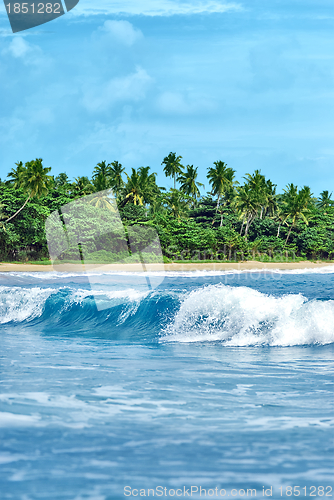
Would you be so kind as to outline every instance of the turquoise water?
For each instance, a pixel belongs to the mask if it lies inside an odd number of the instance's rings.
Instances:
[[[301,498],[333,497],[334,447],[333,373],[334,345],[334,310],[333,273],[293,272],[224,274],[214,273],[166,274],[158,287],[148,291],[139,275],[97,274],[92,282],[80,275],[11,273],[0,274],[0,338],[1,342],[0,429],[0,499],[40,499],[103,500],[153,496],[160,498],[250,497],[247,489],[255,489],[258,497],[263,497],[263,487],[273,499],[288,498],[291,487],[298,486]]]

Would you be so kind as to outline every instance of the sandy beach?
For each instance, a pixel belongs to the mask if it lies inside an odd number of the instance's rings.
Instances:
[[[80,264],[64,264],[59,266],[32,264],[0,263],[0,272],[51,272],[55,271],[60,272],[97,272],[95,271],[106,272],[110,271],[119,272],[143,272],[144,270],[153,272],[160,271],[171,271],[175,272],[180,271],[218,271],[265,270],[283,270],[312,269],[328,267],[334,266],[334,262],[322,261],[313,262],[309,261],[295,262],[271,262],[246,261],[238,263],[190,263],[146,264],[144,269],[141,264],[109,264],[99,265],[93,264],[84,266]]]

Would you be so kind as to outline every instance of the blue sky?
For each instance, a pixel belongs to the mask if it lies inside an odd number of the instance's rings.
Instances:
[[[205,175],[214,160],[222,160],[237,171],[237,179],[258,168],[282,190],[288,181],[300,185],[309,184],[315,195],[325,189],[334,190],[334,12],[332,0],[254,0],[240,1],[200,0],[185,2],[174,0],[102,0],[98,1],[80,0],[79,5],[69,13],[45,25],[12,35],[4,6],[0,6],[0,176],[4,178],[16,161],[41,157],[55,175],[65,170],[69,176],[90,175],[97,162],[119,160],[127,170],[148,165],[157,173],[160,185],[173,186],[162,174],[161,161],[171,151],[183,156],[183,163],[199,166],[199,179],[209,188]]]

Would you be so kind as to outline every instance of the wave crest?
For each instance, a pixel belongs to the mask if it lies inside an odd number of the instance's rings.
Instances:
[[[281,346],[287,346],[313,344],[326,344],[334,342],[334,301],[308,300],[300,294],[288,295],[277,297],[267,295],[246,287],[233,287],[222,285],[213,285],[206,288],[193,291],[183,301],[171,324],[165,330],[164,340],[182,342],[215,341],[223,341],[225,345],[234,346],[262,345]]]
[[[91,337],[101,337],[111,340],[123,340],[157,342],[204,342],[219,341],[228,346],[271,345],[269,346],[320,345],[334,343],[334,300],[307,300],[302,294],[290,294],[277,297],[265,294],[248,287],[236,287],[221,284],[200,287],[191,292],[157,291],[148,292],[131,288],[120,290],[99,290],[75,289],[67,287],[55,288],[44,288],[0,287],[0,324],[15,324],[30,325],[38,333],[50,335],[83,335]]]
[[[11,322],[22,322],[27,320],[31,320],[42,315],[44,308],[45,302],[50,295],[55,291],[50,288],[45,288],[43,289],[38,287],[29,289],[25,288],[0,286],[0,323],[3,324]]]

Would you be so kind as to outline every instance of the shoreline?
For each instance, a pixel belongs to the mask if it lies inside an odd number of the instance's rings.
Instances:
[[[98,272],[142,272],[146,270],[150,272],[167,271],[179,272],[204,271],[228,271],[257,270],[261,271],[270,270],[289,270],[314,269],[334,266],[334,262],[322,261],[313,262],[311,261],[287,262],[272,262],[245,261],[238,263],[231,263],[227,262],[221,263],[216,262],[198,263],[175,263],[159,264],[155,263],[149,264],[145,264],[145,270],[141,264],[102,264],[98,265],[92,264],[85,265],[79,264],[68,264],[58,265],[54,267],[50,265],[34,264],[0,263],[0,273],[5,272],[73,272],[81,273]]]

